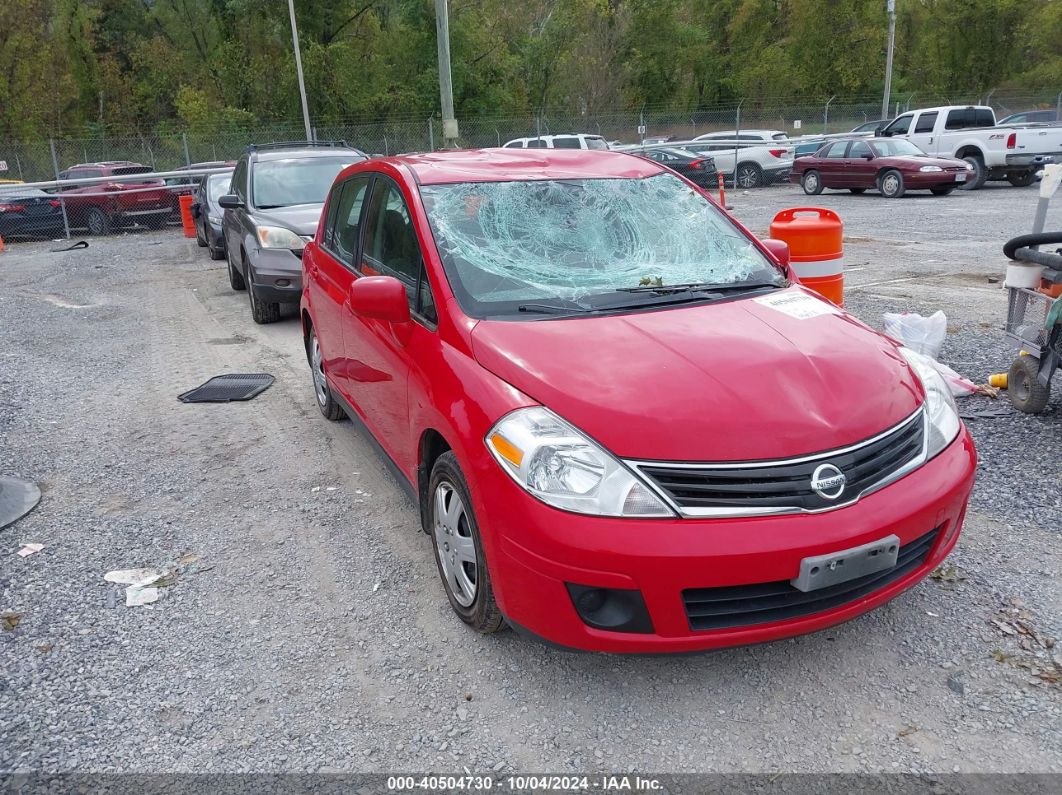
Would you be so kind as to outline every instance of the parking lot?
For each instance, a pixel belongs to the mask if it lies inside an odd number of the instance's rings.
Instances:
[[[743,771],[1062,772],[1062,559],[1062,393],[1041,416],[1020,415],[1003,399],[961,398],[982,462],[964,534],[946,566],[902,597],[856,620],[807,637],[708,654],[660,657],[571,654],[534,643],[511,632],[478,636],[455,619],[442,593],[430,543],[414,509],[365,438],[349,423],[327,423],[317,411],[297,317],[264,327],[252,324],[246,295],[229,289],[225,268],[174,229],[91,239],[89,249],[52,254],[53,243],[12,244],[0,257],[0,472],[39,480],[45,496],[33,514],[0,532],[0,608],[20,615],[18,626],[0,634],[0,765],[5,770],[151,771],[389,771],[417,769],[488,771]],[[810,204],[835,209],[845,222],[846,309],[878,328],[884,311],[947,312],[950,330],[941,359],[977,384],[1008,368],[1013,352],[999,330],[1006,313],[1003,242],[1030,229],[1037,191],[992,183],[983,190],[943,197],[915,194],[891,202],[874,194],[805,196],[796,185],[729,193],[736,217],[761,236],[777,210]],[[155,605],[125,608],[121,591],[102,578],[110,570],[162,564],[188,553],[199,557]],[[175,396],[223,372],[271,372],[274,387],[247,403],[184,405]],[[13,554],[27,541],[45,545],[27,558]]]

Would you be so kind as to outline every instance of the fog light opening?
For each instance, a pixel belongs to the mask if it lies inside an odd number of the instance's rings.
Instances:
[[[635,589],[621,589],[603,588],[567,583],[567,587],[577,613],[584,623],[595,628],[618,632],[639,633],[653,633],[653,626],[641,592]]]
[[[290,286],[291,282],[290,279],[282,278],[275,281],[276,286],[283,287]]]

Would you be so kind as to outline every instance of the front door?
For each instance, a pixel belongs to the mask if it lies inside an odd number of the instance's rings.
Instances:
[[[423,331],[417,320],[398,325],[382,320],[355,315],[348,310],[344,324],[346,389],[349,400],[384,449],[398,466],[409,475],[415,468],[408,419],[407,386],[410,366],[408,346],[414,333]],[[422,256],[407,204],[397,183],[386,177],[377,175],[363,219],[362,247],[356,270],[356,278],[375,275],[392,276],[404,284],[410,301],[411,311],[415,311],[422,268]]]
[[[871,188],[875,187],[876,168],[874,164],[873,153],[869,144],[865,141],[852,141],[847,154],[847,168],[849,179],[848,187],[865,188]]]

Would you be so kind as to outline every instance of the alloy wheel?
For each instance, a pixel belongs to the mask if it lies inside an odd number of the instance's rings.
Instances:
[[[434,535],[440,564],[446,584],[456,602],[463,607],[471,606],[477,595],[478,572],[479,568],[476,548],[462,499],[452,485],[444,481],[437,486],[434,497]]]
[[[320,406],[325,406],[328,398],[328,388],[323,367],[323,358],[321,352],[317,335],[313,334],[312,338],[311,357],[311,367],[315,390],[316,398]]]

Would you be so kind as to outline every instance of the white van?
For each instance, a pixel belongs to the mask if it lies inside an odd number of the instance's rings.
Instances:
[[[505,143],[503,148],[535,148],[558,149],[564,148],[571,149],[608,150],[609,146],[606,140],[601,135],[581,134],[558,134],[514,139]]]

